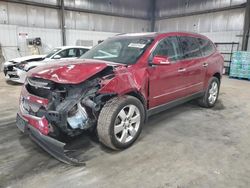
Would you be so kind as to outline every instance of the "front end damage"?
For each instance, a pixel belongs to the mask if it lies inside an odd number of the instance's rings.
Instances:
[[[25,81],[26,76],[27,72],[23,68],[18,65],[8,65],[3,68],[3,70],[5,77],[6,80],[11,81],[18,83],[24,83]]]
[[[20,130],[30,135],[33,140],[45,150],[53,156],[61,161],[69,164],[78,165],[84,164],[83,162],[75,158],[65,154],[71,154],[66,148],[65,137],[72,138],[82,134],[85,130],[94,130],[96,126],[99,113],[101,108],[104,104],[113,94],[102,94],[98,92],[100,90],[102,81],[111,78],[113,74],[113,67],[109,66],[97,74],[79,84],[67,84],[57,83],[53,81],[35,77],[29,77],[25,83],[22,90],[20,100],[20,108],[17,117],[17,125]]]
[[[10,81],[23,84],[25,81],[27,73],[28,70],[25,70],[25,65],[31,62],[36,62],[44,60],[45,55],[34,55],[30,56],[27,56],[13,59],[4,63],[3,62],[2,70],[5,76],[6,81]]]

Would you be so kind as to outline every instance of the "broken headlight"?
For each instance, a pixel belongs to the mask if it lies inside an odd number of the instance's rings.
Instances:
[[[24,70],[27,63],[28,62],[21,62],[17,64],[16,67],[21,70]]]

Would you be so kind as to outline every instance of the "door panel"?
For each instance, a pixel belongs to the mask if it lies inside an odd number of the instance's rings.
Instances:
[[[203,55],[203,57],[201,61],[203,67],[203,71],[205,75],[205,79],[203,86],[203,91],[207,86],[206,87],[207,78],[207,72],[209,68],[216,60],[212,54],[213,54],[217,51],[216,50],[214,45],[210,40],[202,38],[198,38],[197,40]]]
[[[153,65],[148,68],[149,76],[149,107],[151,108],[171,101],[179,98],[183,97],[182,93],[183,85],[182,76],[178,71],[180,67],[179,62],[180,56],[181,58],[181,53],[177,37],[167,37],[159,42],[156,48],[151,55],[151,59],[156,55],[166,56],[170,60],[170,64],[166,65]]]
[[[164,66],[160,66],[150,67],[149,70],[149,107],[151,108],[171,101],[181,97],[180,92],[183,86],[181,84],[181,77],[179,72],[178,74],[179,64],[177,63],[176,63]]]
[[[203,90],[203,86],[205,79],[205,73],[206,69],[203,65],[204,59],[201,52],[198,44],[195,38],[192,37],[182,36],[180,37],[179,37],[181,48],[182,46],[183,54],[183,59],[180,63],[180,69],[183,70],[181,75],[183,79],[185,89],[183,91],[183,95],[187,96],[201,91]]]
[[[205,78],[205,69],[202,65],[202,58],[195,58],[197,59],[183,60],[180,64],[180,69],[184,69],[186,70],[182,72],[183,82],[184,80],[185,89],[184,94],[187,95],[188,95],[202,91]]]

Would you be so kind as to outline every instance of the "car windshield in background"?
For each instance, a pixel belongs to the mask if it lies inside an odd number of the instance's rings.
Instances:
[[[49,58],[54,55],[54,54],[60,50],[62,49],[59,48],[55,48],[49,52],[46,56],[45,58]]]
[[[144,37],[134,37],[132,38],[116,38],[108,39],[103,42],[90,50],[80,57],[82,59],[95,59],[108,61],[125,64],[135,64],[138,59],[152,42],[154,38]]]

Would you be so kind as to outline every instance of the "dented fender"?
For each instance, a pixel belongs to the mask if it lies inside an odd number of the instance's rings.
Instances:
[[[104,80],[101,82],[101,86],[102,86],[99,91],[99,93],[103,94],[110,93],[115,93],[118,95],[123,95],[132,92],[137,92],[143,95],[144,99],[148,99],[148,92],[147,94],[148,88],[148,72],[146,67],[142,67],[138,69],[133,70],[132,67],[118,67],[114,72],[114,77],[108,80]]]

